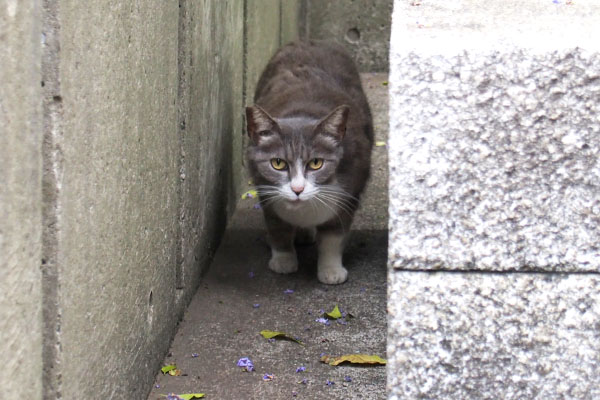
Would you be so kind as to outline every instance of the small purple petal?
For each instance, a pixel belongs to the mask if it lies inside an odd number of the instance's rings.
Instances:
[[[246,371],[250,372],[254,370],[254,366],[252,362],[249,358],[245,357],[244,358],[240,358],[237,363],[237,366],[240,367],[244,368]]]
[[[294,391],[292,391],[292,395],[293,397],[297,397],[298,393]]]
[[[197,353],[193,353],[190,355],[194,358],[200,357],[199,356],[199,354]]]
[[[269,343],[273,343],[277,340],[275,338],[271,338],[269,339],[268,340]]]
[[[321,323],[326,325],[328,326],[330,325],[330,321],[328,319],[321,317],[317,319],[315,319],[315,322]]]
[[[253,303],[253,308],[259,308],[260,306],[260,304],[259,303],[255,303],[254,305]]]
[[[290,289],[286,289],[284,292],[284,294],[290,294],[294,293],[294,290]]]
[[[266,373],[263,376],[263,381],[270,381],[274,379],[274,375]]]
[[[327,354],[324,352],[320,354],[320,356],[321,358]]]
[[[296,370],[297,374],[299,372],[304,372],[306,369],[306,367],[302,366],[301,366],[297,368]]]
[[[337,323],[342,325],[346,325],[348,323],[343,319],[339,319],[335,321],[337,322]]]
[[[303,378],[305,379],[301,379],[303,380],[297,383],[303,384],[307,384],[308,383],[308,379],[307,378]]]
[[[261,209],[261,207],[260,203],[255,203],[253,206],[254,209]]]
[[[326,385],[330,386],[335,385],[335,382],[328,380],[326,381]]]
[[[352,378],[349,376],[345,376],[344,379],[345,382],[352,382]]]
[[[255,274],[253,271],[251,271],[248,273],[248,277],[250,278],[254,278]]]
[[[156,383],[155,388],[157,388],[157,389],[161,387],[158,383],[157,385]]]

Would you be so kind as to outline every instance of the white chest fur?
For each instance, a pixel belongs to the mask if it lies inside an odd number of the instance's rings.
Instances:
[[[284,201],[278,202],[273,205],[273,209],[278,216],[285,221],[295,226],[305,228],[317,226],[335,217],[338,211],[331,205],[325,205],[317,201],[314,200],[310,201],[292,202]]]

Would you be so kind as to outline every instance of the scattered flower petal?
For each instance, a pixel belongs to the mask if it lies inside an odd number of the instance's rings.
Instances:
[[[255,275],[254,271],[250,271],[248,274],[249,279],[250,278],[254,278]]]
[[[315,322],[321,323],[326,325],[328,326],[330,325],[330,321],[326,318],[321,317],[317,319],[315,319]]]
[[[294,290],[290,289],[287,289],[282,293],[286,294],[290,294],[294,293]]]
[[[352,382],[352,378],[349,376],[345,376],[344,379],[345,382]]]
[[[308,379],[306,378],[302,379],[303,380],[296,382],[299,384],[306,384],[308,383]]]
[[[328,380],[326,381],[326,385],[330,386],[335,385],[335,382]]]
[[[245,371],[250,372],[254,370],[254,366],[252,362],[249,358],[245,357],[238,359],[237,365],[238,367],[242,367]]]
[[[254,209],[260,209],[262,208],[260,204],[261,203],[255,203],[253,206]]]
[[[260,304],[259,303],[255,303],[254,305],[253,303],[253,308],[259,308],[260,306]]]
[[[200,357],[199,356],[199,354],[197,353],[193,353],[190,355],[194,358]]]
[[[257,196],[257,194],[258,194],[256,190],[248,190],[248,191],[241,195],[241,199],[253,198]]]
[[[297,374],[299,372],[303,372],[307,369],[306,368],[305,366],[301,366],[297,368],[296,370]]]
[[[266,373],[263,376],[263,381],[272,381],[274,379],[274,375]]]

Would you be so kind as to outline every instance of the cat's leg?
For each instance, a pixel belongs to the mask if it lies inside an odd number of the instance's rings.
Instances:
[[[278,273],[284,274],[296,272],[298,268],[298,264],[296,252],[294,246],[294,242],[295,230],[293,226],[283,221],[275,215],[265,212],[265,220],[268,232],[268,241],[271,248],[271,258],[268,265],[271,270]]]
[[[315,226],[310,228],[299,228],[296,230],[296,234],[295,243],[302,245],[310,245],[316,243],[317,230]]]
[[[320,282],[327,284],[340,284],[346,281],[348,273],[342,264],[342,257],[345,240],[346,235],[343,230],[319,230],[318,239],[318,278]]]

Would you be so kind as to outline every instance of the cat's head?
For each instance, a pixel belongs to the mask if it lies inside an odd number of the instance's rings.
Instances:
[[[328,192],[337,187],[336,170],[343,154],[342,143],[346,129],[349,107],[344,105],[337,107],[322,119],[315,119],[305,116],[300,116],[289,118],[274,118],[257,105],[246,108],[247,131],[250,138],[247,154],[248,163],[252,176],[261,196],[291,202],[303,202],[326,197]]]

